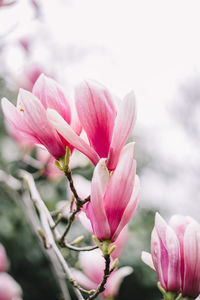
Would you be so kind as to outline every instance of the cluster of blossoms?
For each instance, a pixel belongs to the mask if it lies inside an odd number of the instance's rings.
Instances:
[[[0,243],[0,299],[3,300],[21,300],[22,298],[22,292],[21,288],[12,277],[8,274],[6,272],[8,264],[7,259],[6,253],[4,248]]]
[[[18,96],[17,107],[14,107],[6,98],[2,99],[2,108],[5,115],[10,124],[21,137],[28,142],[43,145],[55,159],[60,160],[65,154],[67,145],[71,152],[76,148],[88,157],[96,167],[95,168],[91,186],[91,199],[85,208],[86,213],[91,222],[94,234],[100,241],[107,240],[114,241],[117,237],[123,228],[131,218],[136,209],[139,187],[139,180],[136,174],[136,163],[134,157],[134,142],[124,146],[133,128],[135,121],[135,102],[133,93],[128,95],[121,101],[114,96],[103,86],[95,82],[89,81],[81,83],[75,90],[76,111],[70,104],[70,100],[66,98],[65,94],[60,86],[53,80],[43,75],[41,75],[34,85],[32,93],[21,89]],[[80,135],[83,128],[87,136],[89,143]]]
[[[66,154],[66,146],[70,149],[71,154],[77,149],[90,159],[95,166],[94,172],[91,184],[91,193],[90,200],[82,208],[82,212],[89,223],[89,231],[93,233],[100,243],[109,242],[110,246],[114,241],[118,248],[112,253],[115,255],[120,253],[120,240],[124,240],[122,232],[126,232],[125,226],[129,222],[137,207],[139,188],[139,180],[136,174],[136,162],[134,158],[134,142],[125,145],[133,129],[135,121],[135,99],[133,93],[128,94],[122,101],[112,94],[102,85],[93,81],[85,81],[75,88],[75,106],[55,81],[42,74],[35,83],[31,92],[21,89],[18,94],[17,107],[13,106],[6,98],[2,99],[2,109],[10,126],[10,132],[12,136],[18,137],[18,144],[25,142],[31,146],[37,144],[48,150],[51,163],[53,158],[61,162]],[[131,268],[112,271],[109,278],[108,286],[103,295],[116,295],[118,285],[113,282],[119,283],[121,278],[130,273]],[[97,287],[101,280],[104,272],[103,261],[99,251],[92,253],[86,253],[92,257],[99,256],[100,264],[96,266],[99,276],[92,285]],[[47,159],[39,152],[40,161]]]
[[[95,236],[99,249],[91,252],[80,254],[80,264],[85,274],[74,270],[75,277],[84,288],[97,289],[105,273],[104,262],[100,249],[105,259],[110,255],[109,264],[119,256],[126,239],[127,224],[133,216],[137,206],[139,190],[139,179],[136,173],[136,162],[134,158],[134,143],[126,143],[134,127],[136,113],[134,93],[129,93],[122,101],[112,94],[102,85],[93,81],[84,81],[75,88],[75,106],[59,85],[53,80],[45,76],[41,75],[34,84],[32,92],[20,89],[16,107],[6,99],[2,99],[2,109],[16,140],[24,141],[30,145],[40,145],[48,151],[48,155],[38,154],[39,159],[44,162],[51,161],[51,167],[47,168],[46,175],[52,172],[52,159],[56,159],[58,166],[65,166],[61,170],[70,174],[68,166],[62,164],[66,157],[66,147],[72,155],[75,148],[88,157],[95,167],[90,187],[91,195],[87,202],[81,202],[81,191],[77,193],[74,189],[72,181],[68,178],[77,203],[79,218],[85,227]],[[194,299],[200,292],[200,225],[190,218],[176,215],[170,219],[169,226],[157,213],[151,241],[151,255],[143,251],[142,259],[156,271],[158,275],[160,288],[164,295],[164,299],[168,300],[182,297]],[[109,277],[106,288],[101,295],[108,298],[116,295],[121,279],[132,271],[130,267],[109,271],[109,265],[108,270]],[[113,245],[118,246],[114,251]],[[105,252],[105,245],[109,245]]]

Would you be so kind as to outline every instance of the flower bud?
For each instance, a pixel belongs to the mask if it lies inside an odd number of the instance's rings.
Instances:
[[[161,216],[157,212],[155,219],[155,224],[151,238],[151,257],[145,253],[142,254],[142,258],[150,267],[153,261],[153,267],[157,273],[161,287],[166,291],[178,293],[182,293],[183,297],[187,297],[196,298],[200,292],[200,226],[196,221],[189,217],[185,217],[180,215],[174,215],[170,220],[168,225]]]

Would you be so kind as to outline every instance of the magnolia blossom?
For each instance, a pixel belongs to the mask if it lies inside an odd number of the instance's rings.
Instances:
[[[118,258],[122,253],[126,242],[128,237],[128,226],[126,225],[122,230],[115,241],[110,245],[111,247],[114,245],[116,246],[115,250],[111,253],[112,258]],[[93,233],[93,231],[90,220],[87,217],[84,211],[81,211],[78,216],[79,219],[82,225],[91,233]]]
[[[2,107],[4,114],[8,120],[16,130],[22,132],[24,137],[28,142],[32,142],[36,144],[43,144],[49,152],[52,155],[57,159],[64,155],[66,150],[66,146],[70,147],[71,152],[74,150],[73,146],[66,141],[51,125],[46,116],[46,112],[47,108],[52,108],[62,115],[63,119],[71,126],[78,136],[81,131],[81,126],[79,121],[75,114],[72,115],[69,104],[60,86],[53,80],[43,75],[41,75],[36,82],[31,93],[25,90],[20,89],[17,103],[17,107],[13,106],[6,98],[2,98]]]
[[[6,252],[3,246],[3,245],[0,244],[0,272],[2,272],[6,271],[8,263],[7,260]]]
[[[35,62],[29,62],[24,68],[20,77],[19,75],[16,79],[17,82],[20,87],[27,90],[31,92],[33,88],[35,83],[41,74],[47,74],[44,69],[44,67],[39,64]],[[29,44],[28,40],[20,40],[21,44],[24,48],[27,52],[28,50]]]
[[[105,262],[101,252],[99,249],[88,252],[84,252],[80,253],[79,258],[79,262],[82,269],[83,273],[77,270],[73,270],[74,275],[79,284],[88,289],[96,289],[101,282],[104,274]],[[118,291],[121,283],[124,277],[125,277],[132,273],[132,267],[123,267],[118,270],[114,270],[108,278],[105,291],[100,295],[104,298],[117,296]],[[112,265],[112,259],[111,262]]]
[[[22,292],[21,288],[17,283],[9,274],[5,273],[0,273],[0,300],[22,300]]]
[[[142,257],[143,261],[156,270],[160,283],[164,290],[173,292],[182,293],[183,297],[189,297],[196,298],[200,292],[200,226],[196,221],[189,217],[185,217],[180,215],[174,215],[170,220],[168,225],[157,212],[155,220],[155,226],[152,232],[151,241],[151,255],[143,251]]]
[[[16,3],[16,0],[0,0],[0,7],[14,5],[12,4]]]
[[[84,199],[90,195],[91,193],[91,182],[83,177],[84,176],[76,175],[73,178],[74,183],[79,196],[82,198],[80,199]],[[116,258],[120,256],[124,248],[128,235],[128,226],[125,226],[120,233],[118,237],[115,241],[115,242],[111,244],[111,248],[113,244],[114,246],[115,244],[116,248],[111,254],[112,258]],[[91,233],[93,233],[92,225],[83,208],[77,215],[77,217],[85,228],[87,230]],[[68,217],[70,213],[70,210],[69,205],[61,212],[64,216]],[[70,189],[69,187],[68,196],[70,200],[72,196],[72,194]],[[65,200],[60,206],[60,207],[64,207],[66,204]]]
[[[22,134],[24,133],[20,131],[15,128],[11,123],[5,122],[5,126],[8,133],[17,144],[24,153],[29,153],[34,147],[34,142],[32,140],[28,140],[26,139],[26,135]]]
[[[101,159],[94,170],[91,186],[91,200],[85,205],[85,209],[87,216],[90,220],[92,226],[93,232],[99,240],[111,240],[112,242],[116,240],[120,232],[129,221],[133,215],[136,209],[139,189],[139,180],[136,174],[136,163],[133,156],[134,148],[134,143],[127,144],[122,151],[118,164],[115,170],[110,174],[106,166],[105,159]]]
[[[122,149],[131,134],[135,121],[135,99],[133,93],[128,94],[119,104],[118,109],[115,108],[119,100],[114,96],[102,85],[93,81],[86,81],[77,86],[75,93],[75,97],[78,116],[89,141],[89,144],[75,133],[59,113],[53,110],[48,110],[48,117],[49,119],[57,130],[67,141],[84,154],[96,165],[100,158],[108,158],[106,163],[109,170],[114,170],[116,166]]]

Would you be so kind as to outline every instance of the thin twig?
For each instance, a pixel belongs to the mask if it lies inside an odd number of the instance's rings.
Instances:
[[[65,236],[66,236],[69,231],[74,220],[77,213],[80,212],[80,211],[84,204],[88,202],[89,200],[90,202],[90,196],[83,200],[80,200],[80,198],[76,199],[76,208],[71,214],[68,219],[68,223],[66,228],[64,232],[61,237],[60,242],[61,245],[65,244],[64,243]]]
[[[97,245],[91,246],[81,247],[77,247],[65,242],[64,241],[64,245],[65,247],[75,251],[81,252],[79,251],[91,251],[98,248],[98,247]]]

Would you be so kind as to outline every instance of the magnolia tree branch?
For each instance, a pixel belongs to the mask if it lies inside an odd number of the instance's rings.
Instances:
[[[66,244],[64,242],[65,237],[69,231],[77,213],[81,210],[84,204],[90,201],[90,196],[89,196],[83,200],[80,198],[78,194],[74,185],[72,176],[72,172],[68,165],[69,161],[69,150],[67,147],[66,153],[66,157],[65,155],[64,162],[63,171],[69,182],[70,188],[72,192],[74,199],[75,199],[76,207],[72,212],[69,218],[68,219],[68,223],[66,228],[60,239],[60,244],[62,245]],[[73,207],[73,198],[72,200],[71,207]]]
[[[46,248],[52,248],[52,249],[56,255],[62,267],[62,268],[66,275],[69,280],[69,281],[73,280],[71,271],[68,265],[55,242],[52,231],[51,230],[51,226],[54,224],[50,224],[52,217],[49,219],[47,216],[47,211],[49,216],[51,216],[49,212],[41,198],[39,193],[36,188],[32,175],[25,171],[20,170],[20,174],[24,179],[27,184],[30,191],[31,197],[39,213],[40,217],[41,224],[44,231],[44,236],[43,236]],[[74,286],[74,291],[78,299],[79,300],[84,300],[84,299],[78,288]],[[58,234],[58,232],[56,229],[56,234]],[[42,232],[39,233],[42,235]]]
[[[68,289],[66,285],[65,278],[63,277],[63,273],[59,262],[56,255],[55,254],[52,250],[53,249],[49,249],[49,251],[44,251],[45,254],[47,254],[50,260],[54,270],[56,274],[56,278],[61,289],[64,300],[71,300],[71,298],[69,294]],[[36,213],[34,213],[34,209],[32,201],[28,192],[23,194],[22,199],[26,211],[26,215],[31,223],[32,225],[32,227],[36,234],[38,234],[37,228],[39,228],[40,224],[40,222]]]
[[[55,272],[56,276],[56,278],[60,287],[63,297],[64,300],[71,300],[65,280],[63,276],[61,267],[59,262],[53,251],[49,249],[49,251],[43,251],[45,255],[47,255]],[[32,203],[29,193],[25,192],[24,192],[22,196],[22,200],[23,208],[25,209],[28,220],[32,225],[32,229],[36,232],[34,233],[38,234],[37,228],[39,228],[40,224],[40,222],[36,213],[34,213],[35,210]],[[4,170],[0,170],[0,181],[1,181],[10,189],[14,192],[20,197],[19,191],[22,190],[22,184],[19,180],[12,176],[7,174]]]

